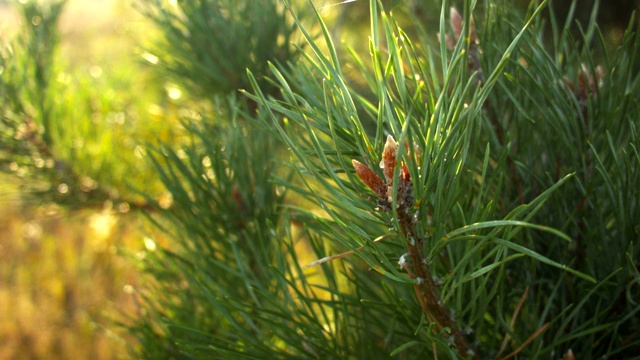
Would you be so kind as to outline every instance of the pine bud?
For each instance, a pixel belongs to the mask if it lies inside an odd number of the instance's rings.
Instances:
[[[352,163],[356,173],[362,182],[366,185],[380,198],[386,198],[387,187],[380,177],[372,170],[365,165],[354,159],[353,158]]]
[[[387,184],[392,184],[393,180],[393,176],[396,165],[396,160],[398,145],[392,135],[388,135],[387,140],[384,146],[381,165]]]
[[[462,29],[462,25],[463,21],[462,17],[455,7],[451,7],[450,10],[450,25],[453,31],[456,42],[460,37]]]
[[[572,349],[570,349],[564,354],[563,359],[564,360],[575,360],[575,357],[573,353]]]
[[[585,97],[587,97],[589,93],[597,94],[597,89],[602,86],[602,68],[599,66],[596,67],[593,74],[591,73],[585,64],[581,64],[581,68],[578,73],[578,88],[581,94]]]

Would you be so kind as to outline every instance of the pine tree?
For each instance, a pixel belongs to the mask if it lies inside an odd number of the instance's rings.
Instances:
[[[640,120],[637,22],[634,17],[618,43],[612,46],[594,20],[573,34],[571,16],[563,23],[547,13],[550,1],[533,1],[523,14],[506,1],[466,1],[457,8],[445,1],[423,6],[437,15],[427,20],[404,3],[388,11],[385,1],[369,0],[369,34],[356,34],[358,42],[341,48],[328,21],[313,2],[284,0],[154,0],[139,3],[141,11],[157,25],[156,41],[145,50],[155,69],[187,89],[194,105],[184,113],[180,141],[150,146],[148,153],[155,173],[173,199],[169,208],[148,194],[149,220],[175,240],[166,246],[150,245],[140,264],[147,277],[137,290],[139,313],[124,324],[136,340],[130,347],[135,358],[408,358],[466,359],[631,358],[640,351],[639,325],[640,141],[637,133]]]
[[[616,49],[609,47],[595,22],[574,38],[567,30],[572,19],[563,24],[550,17],[552,33],[547,38],[542,14],[549,2],[534,2],[522,16],[504,2],[465,2],[462,12],[439,3],[439,33],[430,33],[415,16],[390,14],[379,1],[370,1],[369,63],[352,47],[348,56],[340,56],[330,30],[315,7],[311,18],[298,16],[300,9],[314,4],[203,1],[179,2],[178,11],[152,4],[163,13],[152,17],[164,28],[170,50],[157,55],[166,61],[164,69],[201,89],[213,83],[217,111],[185,124],[190,137],[184,159],[169,149],[159,149],[153,157],[163,181],[173,195],[174,206],[165,216],[179,246],[154,252],[145,263],[156,281],[144,298],[148,316],[135,327],[144,357],[305,358],[563,358],[627,357],[638,352],[638,252],[640,181],[636,55],[640,47],[633,21]],[[249,62],[234,62],[236,68],[248,68],[248,81],[231,84],[205,80],[226,72],[199,55],[204,45],[211,54],[254,54]],[[276,13],[260,19],[276,19],[281,35],[272,37],[266,53],[253,25],[257,3]],[[295,31],[301,33],[306,47],[292,50],[273,38],[293,39]],[[369,88],[354,85],[345,70],[354,68]],[[241,41],[226,41],[234,34],[248,35]],[[232,89],[245,95],[240,101]]]

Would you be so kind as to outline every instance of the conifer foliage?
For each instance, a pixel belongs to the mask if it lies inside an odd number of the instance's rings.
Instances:
[[[153,252],[144,262],[155,280],[144,293],[144,317],[130,328],[140,341],[138,352],[146,357],[225,358],[564,358],[626,357],[640,350],[639,312],[640,156],[637,56],[640,44],[633,21],[615,49],[609,46],[595,22],[574,39],[567,30],[572,20],[560,23],[552,16],[544,22],[548,1],[533,1],[525,15],[517,13],[506,1],[465,2],[459,10],[446,3],[437,3],[439,21],[434,32],[417,18],[387,12],[380,1],[370,0],[370,31],[367,55],[351,49],[348,56],[339,56],[331,30],[314,4],[285,1],[231,2],[205,0],[177,2],[182,10],[196,8],[203,10],[170,16],[158,2],[150,3],[152,17],[166,34],[168,71],[188,83],[242,91],[216,100],[217,113],[186,123],[189,140],[185,157],[168,148],[159,150],[151,157],[175,204],[158,224],[174,232],[177,246]],[[272,8],[278,15],[260,20],[295,24],[274,38],[291,39],[293,31],[301,36],[306,46],[266,53],[258,41],[244,41],[241,53],[252,54],[245,77],[215,58],[225,49],[214,47],[229,40],[210,30],[229,23],[254,33],[251,16],[230,18],[258,5]],[[353,85],[353,68],[369,89]],[[186,43],[196,50],[191,58],[184,56]],[[315,11],[303,20],[299,15],[310,6]],[[214,78],[247,79],[216,84]]]
[[[308,0],[153,0],[138,2],[138,9],[156,26],[144,56],[151,66],[187,91],[179,137],[145,149],[154,174],[171,196],[170,206],[147,193],[140,209],[149,210],[148,219],[172,239],[170,244],[150,246],[138,260],[145,277],[136,290],[138,314],[122,323],[132,336],[131,351],[135,358],[321,359],[445,359],[626,358],[640,354],[640,105],[638,22],[635,17],[614,45],[594,21],[576,33],[569,32],[574,19],[558,20],[550,10],[549,0],[533,0],[524,12],[518,12],[509,1],[427,2],[433,19],[421,19],[404,2],[389,11],[381,0],[369,0],[369,34],[355,34],[358,43],[339,45],[325,11]],[[1,133],[0,165],[5,172],[48,170],[49,182],[82,180],[73,168],[73,153],[56,162],[65,144],[71,149],[73,126],[52,126],[51,50],[56,37],[47,38],[33,28],[33,56],[16,57],[8,48],[0,49]],[[114,197],[111,191],[94,186],[100,202]],[[55,24],[64,3],[53,3],[50,17]],[[35,80],[23,85],[18,75]]]

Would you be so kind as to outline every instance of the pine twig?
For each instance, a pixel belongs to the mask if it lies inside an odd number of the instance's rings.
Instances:
[[[400,230],[407,241],[408,256],[411,260],[411,267],[404,260],[401,256],[400,264],[415,281],[414,287],[418,301],[427,319],[435,324],[438,329],[448,328],[450,338],[459,354],[465,357],[471,356],[477,358],[473,349],[449,312],[440,300],[440,295],[423,252],[425,238],[418,235],[415,219],[411,212],[414,203],[413,194],[413,184],[406,164],[397,162],[397,153],[398,145],[393,137],[389,134],[383,150],[382,161],[383,172],[386,182],[381,179],[376,173],[365,165],[355,160],[352,160],[357,176],[378,196],[378,208],[383,211],[392,211],[395,204],[395,210]],[[396,197],[393,202],[395,169],[400,166],[400,175],[397,180]]]

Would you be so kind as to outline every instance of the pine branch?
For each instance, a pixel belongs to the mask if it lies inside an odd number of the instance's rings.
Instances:
[[[417,220],[411,213],[414,205],[413,184],[407,167],[404,163],[400,164],[397,160],[398,150],[398,145],[393,137],[389,135],[383,149],[381,166],[382,166],[386,182],[379,178],[373,171],[357,161],[352,160],[357,175],[378,197],[378,207],[383,211],[392,212],[397,218],[400,231],[406,240],[407,253],[400,258],[400,264],[415,282],[414,287],[418,301],[424,314],[428,320],[436,324],[438,331],[447,328],[450,338],[455,345],[457,351],[463,358],[471,355],[476,358],[475,353],[447,309],[442,303],[438,288],[423,252],[427,238],[420,236],[416,228]],[[394,173],[400,168],[400,174],[397,185],[394,187]],[[412,260],[409,264],[405,259],[406,255]]]

